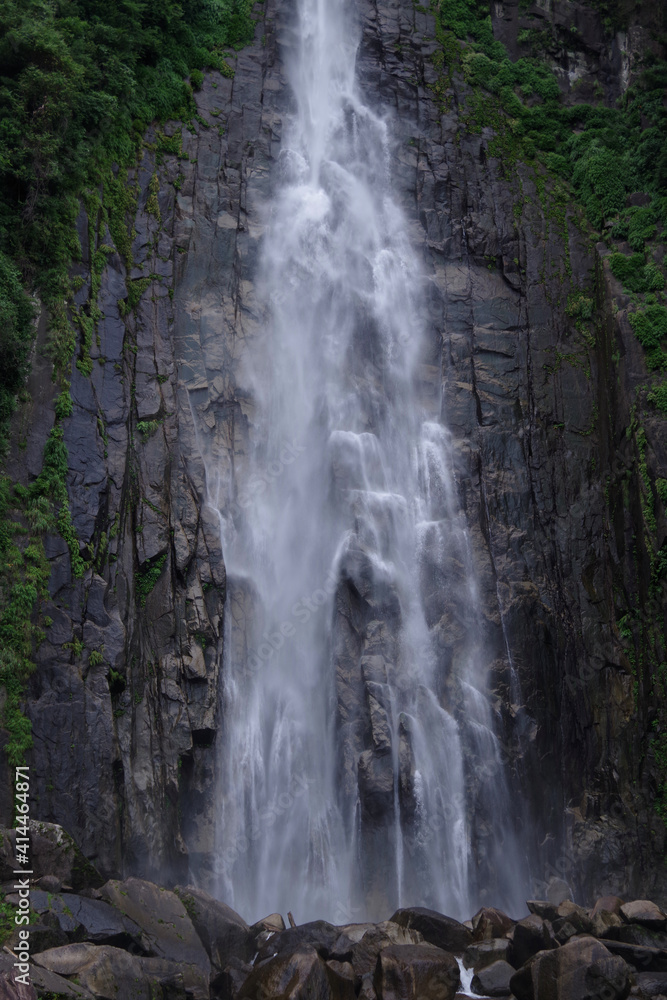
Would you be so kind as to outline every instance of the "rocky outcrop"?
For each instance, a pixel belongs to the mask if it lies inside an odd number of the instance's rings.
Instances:
[[[666,915],[650,900],[616,900],[630,938],[643,941],[642,934],[654,935],[651,948],[623,945],[582,932],[524,958],[516,947],[503,951],[498,946],[516,946],[525,918],[518,922],[498,910],[492,910],[499,935],[470,944],[464,926],[436,911],[402,910],[383,923],[336,925],[321,920],[286,928],[275,913],[249,928],[241,916],[200,889],[179,888],[178,894],[142,879],[111,880],[98,889],[94,875],[78,894],[66,889],[52,894],[34,886],[60,882],[49,872],[32,882],[31,909],[39,922],[51,917],[59,926],[63,941],[43,948],[39,923],[29,924],[29,985],[16,984],[15,952],[21,953],[17,929],[8,942],[0,966],[0,995],[12,1000],[60,997],[109,1000],[130,996],[142,1000],[260,1000],[268,997],[300,1000],[453,1000],[459,989],[467,996],[466,983],[479,995],[520,1000],[625,1000],[630,991],[640,1000],[662,995],[667,957]],[[531,921],[557,920],[555,903],[531,900]],[[576,908],[582,920],[607,911],[608,899],[600,899],[592,909]],[[436,937],[445,948],[427,940]],[[420,922],[424,936],[413,925]]]

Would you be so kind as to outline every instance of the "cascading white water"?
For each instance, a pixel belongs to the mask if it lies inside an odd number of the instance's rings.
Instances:
[[[386,121],[364,103],[354,79],[359,30],[346,0],[298,0],[295,55],[291,82],[298,107],[285,136],[258,284],[267,308],[267,329],[245,361],[245,375],[254,397],[250,452],[210,500],[220,513],[228,580],[221,739],[220,895],[251,921],[275,910],[292,910],[299,922],[317,917],[343,922],[387,915],[398,905],[430,905],[457,917],[469,916],[477,893],[471,866],[475,797],[486,796],[484,813],[499,820],[505,808],[499,752],[487,695],[470,545],[452,472],[452,451],[447,430],[423,411],[415,385],[422,339],[418,315],[424,280],[391,189],[391,144]],[[372,606],[383,603],[393,608],[395,660],[365,683],[372,733],[365,733],[366,765],[389,774],[384,824],[375,842],[354,781],[343,790],[333,628],[338,594],[345,581]],[[461,624],[460,652],[446,687],[424,595],[436,580],[441,607],[457,606]],[[368,851],[382,855],[380,896],[362,871]]]

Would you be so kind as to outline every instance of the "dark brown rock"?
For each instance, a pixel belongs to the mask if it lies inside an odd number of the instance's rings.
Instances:
[[[667,971],[662,973],[658,972],[641,972],[636,975],[635,979],[641,996],[650,997],[667,996]]]
[[[496,938],[491,940],[476,942],[469,946],[464,953],[463,958],[464,965],[468,968],[473,968],[476,972],[488,965],[500,960],[507,961],[512,947],[511,941],[506,938]]]
[[[349,978],[341,976],[321,959],[313,947],[305,945],[298,947],[295,952],[282,954],[266,961],[255,967],[244,983],[238,995],[239,1000],[255,1000],[259,997],[274,997],[283,1000],[354,1000],[355,994],[353,982]]]
[[[30,859],[34,879],[39,879],[50,876],[61,884],[65,883],[76,891],[86,888],[101,886],[104,880],[94,866],[83,854],[71,836],[60,825],[32,820],[29,824],[30,848]],[[0,830],[0,881],[13,881],[14,859],[14,851],[16,831],[12,829]]]
[[[208,984],[211,968],[210,960],[183,904],[176,894],[147,881],[131,878],[122,882],[111,880],[104,885],[101,891],[104,898],[138,925],[141,929],[141,940],[143,948],[148,955],[174,962],[182,963],[184,967],[195,968]]]
[[[472,917],[473,935],[475,940],[485,940],[504,937],[513,927],[515,922],[509,917],[501,911],[492,907],[483,907]]]
[[[460,982],[459,968],[454,956],[431,945],[392,945],[382,950],[378,956],[373,982],[378,1000],[453,1000]]]
[[[91,994],[106,1000],[116,1000],[120,997],[126,997],[132,1000],[154,1000],[156,993],[172,1000],[186,1000],[186,995],[193,1000],[209,1000],[209,982],[200,969],[191,964],[155,957],[136,957],[121,949],[106,945],[100,946],[85,942],[48,950],[34,956],[35,963],[49,972],[64,977],[72,977]]]
[[[496,961],[477,972],[472,979],[472,990],[480,996],[493,997],[502,997],[511,995],[510,982],[516,970],[505,961]]]
[[[590,1000],[608,996],[610,1000],[625,1000],[630,991],[629,969],[625,962],[612,954],[602,944],[591,937],[584,936],[573,940],[557,950],[539,953],[531,958],[525,966],[512,977],[510,985],[516,1000]]]
[[[177,886],[174,891],[184,905],[196,932],[204,946],[214,969],[220,971],[226,967],[232,958],[248,962],[257,950],[254,933],[237,913],[229,907],[210,896],[203,890],[190,886],[185,887]]]
[[[660,972],[667,971],[667,951],[653,947],[623,942],[605,938],[600,942],[613,954],[623,958],[629,965],[640,971],[651,971]]]
[[[667,925],[667,917],[663,911],[653,902],[646,900],[637,900],[623,904],[620,908],[620,914],[623,919],[629,923],[637,923],[649,928],[657,930],[663,930]]]
[[[536,914],[532,914],[518,922],[514,928],[512,943],[509,954],[509,960],[514,967],[518,969],[532,956],[541,951],[556,948],[558,943],[554,936],[549,921],[543,919]]]
[[[605,896],[598,898],[591,912],[591,917],[594,918],[599,912],[604,911],[617,915],[620,913],[620,909],[623,905],[623,901],[620,897],[614,896]]]
[[[457,954],[462,954],[473,941],[473,937],[469,929],[454,919],[425,908],[416,907],[400,909],[394,913],[390,920],[406,928],[413,929],[421,933],[425,941],[447,951]]]

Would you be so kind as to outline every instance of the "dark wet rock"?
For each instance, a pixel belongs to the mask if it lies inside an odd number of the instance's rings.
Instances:
[[[236,1000],[243,985],[253,970],[253,966],[236,958],[232,958],[224,970],[213,975],[210,983],[211,995],[216,1000]]]
[[[62,977],[76,977],[77,983],[96,996],[108,1000],[115,1000],[120,996],[126,996],[138,1000],[151,1000],[150,984],[143,974],[137,958],[120,949],[108,946],[99,946],[87,943],[81,943],[50,950],[34,955],[35,963],[52,973]]]
[[[356,981],[360,982],[365,976],[372,975],[376,967],[378,957],[381,951],[390,946],[416,945],[423,942],[423,936],[415,930],[402,927],[389,921],[376,925],[354,925],[344,929],[343,945],[352,939],[353,943],[350,960],[355,973]],[[341,942],[337,941],[334,947],[336,954],[341,954]],[[360,936],[358,932],[366,928]]]
[[[603,911],[611,913],[619,916],[621,907],[624,905],[622,898],[615,896],[604,896],[597,899],[590,914],[593,919],[599,912]]]
[[[471,985],[474,992],[482,996],[493,997],[502,997],[511,995],[510,982],[516,970],[505,961],[496,961],[477,972],[473,976]]]
[[[511,941],[505,938],[495,938],[495,939],[476,942],[469,946],[464,953],[463,958],[464,965],[477,971],[497,961],[507,961],[512,947]]]
[[[17,976],[21,975],[20,971],[13,967],[14,959],[6,955],[0,955],[0,1000],[37,1000],[37,995],[33,984],[28,985],[17,981]]]
[[[34,962],[48,971],[64,977],[72,977],[92,994],[105,1000],[116,1000],[120,997],[127,997],[133,1000],[154,1000],[156,991],[163,990],[163,994],[175,1000],[209,1000],[209,982],[200,969],[190,964],[157,957],[137,957],[121,949],[106,945],[98,946],[88,942],[69,945],[34,955]]]
[[[283,918],[281,914],[275,913],[263,918],[252,926],[251,930],[254,934],[258,934],[262,932],[274,933],[278,933],[285,930],[286,926]]]
[[[608,996],[610,1000],[625,1000],[630,991],[629,969],[625,962],[612,954],[599,942],[593,938],[584,936],[573,940],[557,950],[539,953],[532,957],[522,969],[515,973],[510,982],[511,990],[517,1000],[592,1000],[596,997]]]
[[[629,923],[636,923],[655,930],[664,930],[667,926],[667,917],[663,911],[654,903],[648,900],[636,900],[621,905],[620,910],[620,914],[623,919]]]
[[[550,921],[555,937],[559,944],[563,944],[573,936],[583,934],[596,935],[596,925],[585,909],[568,900],[558,906],[556,919]]]
[[[639,972],[635,977],[636,983],[641,997],[650,997],[667,996],[667,971],[662,973],[658,972]]]
[[[214,899],[203,890],[190,886],[185,887],[177,886],[174,891],[184,905],[196,932],[204,946],[213,967],[219,971],[225,968],[232,958],[247,961],[252,958],[256,950],[255,935],[242,918],[233,909]]]
[[[667,950],[667,932],[656,930],[640,924],[622,924],[609,927],[604,937],[613,940],[641,946]]]
[[[420,931],[425,941],[447,951],[457,954],[462,954],[473,941],[473,936],[469,929],[454,919],[425,908],[417,907],[400,909],[393,914],[391,921],[403,927]]]
[[[595,936],[601,938],[610,936],[613,937],[612,929],[622,926],[623,922],[620,916],[610,911],[603,909],[598,909],[592,918]]]
[[[49,915],[56,919],[58,925],[70,941],[80,941],[85,940],[97,943],[113,944],[122,947],[132,944],[141,948],[142,929],[118,908],[103,901],[84,897],[72,893],[62,894],[31,890],[31,908],[44,916]]]
[[[667,951],[653,947],[627,943],[606,938],[600,941],[611,953],[622,958],[631,966],[640,971],[651,971],[660,972],[667,971]]]
[[[558,910],[558,904],[540,900],[529,900],[526,904],[531,914],[534,914],[545,920],[553,921],[558,919],[559,915]]]
[[[326,962],[328,966],[341,978],[348,979],[354,984],[355,978],[355,972],[351,963],[346,961],[340,961],[333,959]]]
[[[262,963],[255,968],[244,983],[238,995],[239,1000],[256,1000],[259,996],[281,998],[281,1000],[354,1000],[355,994],[353,983],[349,978],[341,976],[321,959],[315,949],[307,945],[301,945],[295,952],[279,955]]]
[[[491,907],[483,907],[472,917],[472,928],[475,941],[485,940],[503,937],[511,931],[514,925],[515,921],[498,909]]]
[[[532,956],[541,951],[557,948],[558,944],[549,921],[543,919],[535,913],[517,922],[514,928],[511,948],[509,954],[509,960],[514,967],[518,969]]]
[[[313,921],[293,928],[291,927],[278,934],[272,935],[262,946],[260,950],[260,960],[276,954],[291,953],[301,947],[313,947],[325,961],[331,957],[343,961],[347,960],[352,954],[353,942],[346,938],[345,934],[341,933],[341,929],[324,921]]]
[[[47,997],[51,1000],[68,1000],[68,998],[79,998],[79,1000],[91,1000],[93,994],[76,983],[70,981],[43,967],[31,964],[30,977],[39,997]]]
[[[112,880],[106,883],[101,890],[102,897],[127,916],[141,928],[141,942],[144,950],[149,955],[197,968],[208,982],[210,975],[210,960],[183,904],[176,894],[147,881],[131,878],[121,882]]]
[[[454,956],[432,945],[392,945],[381,951],[378,957],[373,982],[378,1000],[453,1000],[460,982],[459,968]]]
[[[49,875],[77,891],[84,888],[101,886],[104,881],[94,866],[83,854],[71,836],[60,825],[31,820],[29,824],[30,845],[29,849],[33,878],[39,879]],[[1,829],[0,834],[0,881],[13,881],[15,839],[16,831],[12,829]]]

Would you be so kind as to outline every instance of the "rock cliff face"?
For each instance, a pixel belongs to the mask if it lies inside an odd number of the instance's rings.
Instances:
[[[424,310],[430,340],[423,367],[424,394],[443,401],[442,415],[456,442],[461,500],[472,534],[517,816],[533,878],[546,881],[556,870],[581,894],[664,895],[664,826],[649,806],[660,780],[647,743],[651,721],[651,656],[633,661],[616,623],[633,604],[664,619],[664,601],[649,596],[650,566],[641,526],[647,481],[667,473],[667,445],[657,417],[643,416],[645,443],[637,436],[636,390],[646,378],[642,353],[627,322],[623,296],[574,206],[561,202],[550,181],[521,163],[512,166],[489,154],[490,130],[466,127],[466,86],[456,74],[444,84],[434,65],[434,18],[409,0],[360,0],[363,34],[359,70],[365,92],[392,115],[396,182],[430,286]],[[72,367],[73,416],[64,421],[72,517],[91,569],[74,581],[65,542],[52,536],[46,550],[52,566],[50,619],[28,695],[35,745],[30,757],[38,818],[63,824],[104,875],[129,874],[170,881],[206,878],[214,869],[218,709],[225,617],[243,615],[242,601],[228,605],[218,519],[205,498],[243,460],[253,405],[240,366],[244,346],[263,319],[252,286],[289,96],[283,67],[290,54],[289,3],[268,0],[258,8],[257,42],[237,55],[233,80],[211,72],[197,98],[201,121],[191,131],[172,122],[165,134],[182,134],[182,155],[154,130],[128,183],[137,187],[131,270],[114,250],[108,230],[82,213],[79,230],[84,252],[77,306],[87,309],[95,251],[108,247],[98,300],[102,314],[91,349],[92,375]],[[561,2],[553,17],[568,32],[585,16],[588,45],[576,59],[583,80],[601,79],[611,101],[629,79],[621,35],[609,40],[589,9]],[[54,410],[41,334],[30,386],[32,400],[18,414],[12,472],[25,481],[36,474]],[[351,676],[362,656],[374,656],[362,610],[342,591],[337,602],[347,633],[339,668]],[[455,655],[458,607],[433,600],[445,657]],[[518,7],[494,5],[496,33],[517,52]],[[578,292],[594,300],[593,321],[576,325],[567,299]],[[358,705],[365,731],[371,728],[369,699]],[[658,512],[657,537],[665,537],[664,513]],[[510,665],[521,686],[509,692]],[[572,84],[572,67],[556,52]]]

